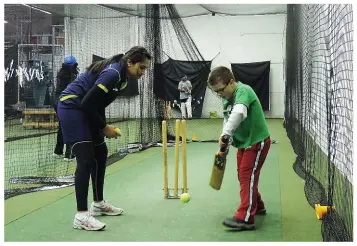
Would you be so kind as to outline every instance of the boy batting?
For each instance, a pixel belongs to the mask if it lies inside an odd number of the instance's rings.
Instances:
[[[220,136],[219,143],[220,147],[227,145],[220,139],[228,134],[232,146],[238,149],[237,154],[237,172],[240,185],[240,204],[233,217],[225,219],[223,223],[226,227],[247,230],[251,230],[255,229],[254,217],[258,214],[265,214],[266,212],[263,200],[258,190],[258,185],[260,172],[269,150],[271,142],[270,135],[261,104],[257,96],[251,87],[241,82],[236,82],[233,73],[226,67],[221,66],[212,70],[208,78],[209,87],[222,99],[224,114],[224,122],[222,132]],[[217,154],[225,158],[229,150],[221,153],[219,149]]]

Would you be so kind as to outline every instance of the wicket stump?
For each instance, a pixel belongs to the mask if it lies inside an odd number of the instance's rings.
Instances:
[[[173,195],[170,194],[170,190],[173,190],[168,187],[168,166],[167,143],[167,123],[164,119],[162,122],[162,133],[163,155],[164,177],[164,197],[167,199],[179,199],[180,197],[178,193],[179,188],[178,187],[179,165],[180,139],[180,135],[182,135],[182,153],[183,175],[183,188],[180,189],[182,193],[187,193],[188,188],[187,187],[187,159],[186,136],[186,120],[176,120],[175,133],[175,154],[174,177],[174,182]]]

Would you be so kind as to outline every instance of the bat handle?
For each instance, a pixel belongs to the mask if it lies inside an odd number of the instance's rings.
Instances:
[[[220,151],[223,152],[225,152],[227,147],[227,145],[229,141],[229,135],[224,135],[221,137],[221,141],[226,144],[226,146],[220,147]]]

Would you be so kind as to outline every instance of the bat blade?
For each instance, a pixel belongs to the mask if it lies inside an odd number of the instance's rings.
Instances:
[[[210,180],[209,184],[212,188],[216,190],[220,190],[222,183],[224,175],[226,163],[226,158],[224,158],[218,155],[215,155],[214,158],[214,162],[213,166]]]
[[[211,175],[209,184],[212,188],[216,190],[220,190],[222,183],[224,175],[226,164],[226,157],[223,157],[217,154],[215,154],[214,159],[214,161]],[[227,144],[229,140],[229,136],[223,136],[222,138],[222,142]],[[220,149],[221,152],[225,152],[226,151],[226,147],[224,147]]]

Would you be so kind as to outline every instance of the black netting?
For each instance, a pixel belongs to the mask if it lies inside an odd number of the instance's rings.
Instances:
[[[54,109],[52,99],[55,86],[55,78],[64,58],[64,47],[63,26],[57,25],[55,18],[49,14],[33,9],[28,6],[10,4],[5,6],[6,19],[5,28],[5,82],[5,92],[4,96],[5,108],[5,198],[27,192],[38,190],[49,184],[55,188],[74,183],[72,177],[74,164],[55,159],[52,155],[55,144],[56,129],[58,124]]]
[[[287,16],[286,78],[285,111],[285,120],[284,124],[297,157],[294,168],[298,175],[305,179],[305,194],[309,203],[313,208],[316,204],[336,206],[336,210],[330,213],[323,219],[322,228],[323,241],[352,241],[353,229],[353,189],[352,185],[353,149],[352,131],[353,105],[352,91],[353,75],[352,63],[353,45],[353,32],[352,5],[289,5]]]
[[[164,87],[167,81],[157,79],[158,67],[170,60],[170,56],[178,55],[183,61],[175,63],[171,68],[184,73],[188,71],[193,75],[199,74],[193,94],[199,96],[197,110],[200,115],[189,123],[188,139],[195,135],[201,140],[217,140],[215,132],[218,124],[222,123],[221,119],[212,120],[207,128],[201,129],[201,125],[206,123],[201,121],[202,106],[206,92],[206,83],[211,63],[203,58],[187,30],[174,5],[137,5],[139,11],[145,13],[145,17],[112,18],[112,10],[94,5],[65,5],[63,11],[74,16],[83,15],[89,18],[62,18],[64,25],[55,25],[56,15],[49,19],[46,13],[40,12],[23,5],[8,5],[6,9],[8,21],[13,25],[14,21],[10,16],[24,12],[28,18],[26,26],[33,27],[25,30],[22,23],[18,28],[25,32],[17,36],[17,43],[5,50],[5,61],[7,78],[5,92],[6,109],[5,122],[5,198],[28,192],[44,189],[61,187],[73,184],[73,176],[75,168],[75,161],[67,161],[52,155],[55,149],[58,123],[53,106],[54,81],[65,56],[71,55],[76,57],[81,72],[94,61],[125,52],[135,45],[139,44],[147,48],[153,57],[153,67],[138,81],[130,81],[130,84],[106,110],[107,122],[121,127],[122,136],[116,140],[107,140],[109,152],[108,166],[129,154],[155,145],[161,141],[161,124],[164,119],[168,120],[168,130],[169,140],[175,136],[175,119],[180,117],[180,109],[175,107],[169,120],[165,115],[168,101],[155,93],[155,87]],[[178,73],[170,79],[177,86],[182,74]],[[39,28],[43,30],[42,36],[36,34]],[[203,118],[209,119],[209,113],[203,113]],[[46,71],[46,77],[42,78],[42,71]]]
[[[99,5],[42,5],[43,9],[53,10],[52,15],[21,5],[5,5],[5,14],[8,22],[5,26],[5,136],[5,198],[41,189],[72,185],[75,162],[69,162],[52,156],[56,143],[57,122],[51,100],[54,88],[54,80],[64,56],[71,55],[76,57],[81,72],[96,59],[101,59],[125,52],[135,45],[144,45],[153,54],[153,66],[141,80],[135,82],[106,109],[107,122],[120,126],[123,136],[116,140],[107,140],[109,155],[108,166],[129,154],[155,145],[161,141],[161,123],[164,118],[168,121],[168,139],[172,141],[175,134],[175,120],[181,117],[177,87],[182,75],[193,81],[192,100],[193,119],[187,122],[187,139],[199,141],[217,141],[217,131],[222,125],[221,103],[205,85],[213,57],[203,57],[174,5],[136,5],[136,13],[118,17],[118,12],[123,10]],[[336,206],[336,210],[325,217],[322,226],[322,233],[325,241],[351,241],[353,229],[352,212],[352,113],[352,51],[352,5],[289,5],[287,19],[286,46],[286,68],[285,127],[297,157],[293,168],[305,181],[305,191],[308,202],[312,207],[317,203]],[[263,89],[259,97],[264,105],[270,105],[265,99],[270,93]],[[231,64],[234,70],[240,64]],[[235,76],[240,77],[236,70]]]

